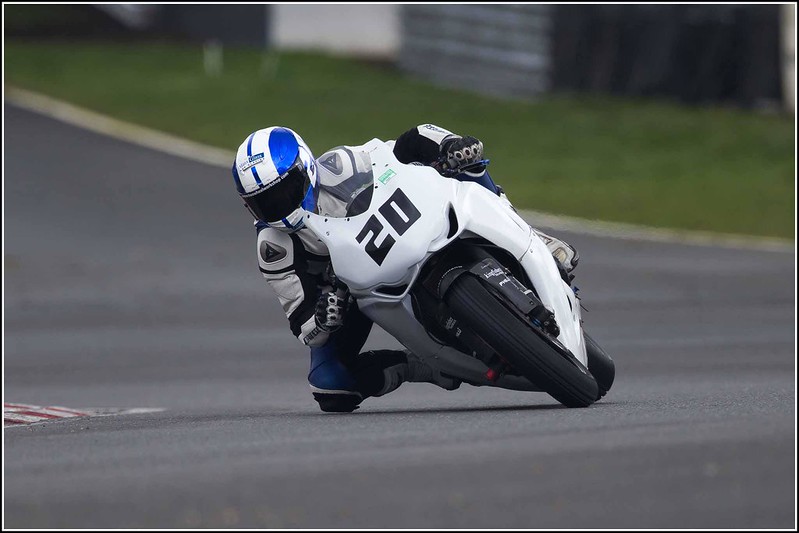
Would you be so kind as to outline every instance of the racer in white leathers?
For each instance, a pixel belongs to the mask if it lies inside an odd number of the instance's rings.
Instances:
[[[372,174],[368,158],[360,146],[342,146],[331,149],[316,159],[300,136],[288,128],[270,127],[253,132],[239,147],[232,171],[237,190],[255,219],[259,270],[276,293],[288,319],[292,333],[311,350],[311,363],[308,378],[314,396],[323,411],[352,411],[367,397],[387,394],[406,382],[431,382],[450,391],[461,385],[457,380],[435,371],[406,350],[376,350],[360,353],[373,323],[349,301],[336,296],[327,248],[303,222],[303,210],[332,212],[354,192],[347,190],[347,179],[360,174]],[[482,143],[473,137],[463,137],[429,123],[407,130],[394,141],[387,142],[400,162],[429,165],[444,175],[465,181],[477,182],[506,200],[504,194],[487,173]],[[578,259],[577,252],[569,244],[537,231],[560,264],[563,276],[568,282]]]

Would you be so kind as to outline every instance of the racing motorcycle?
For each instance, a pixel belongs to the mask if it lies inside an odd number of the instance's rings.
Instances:
[[[543,241],[508,203],[478,184],[444,177],[430,167],[399,163],[388,145],[376,138],[363,146],[371,160],[372,172],[357,174],[346,181],[346,205],[336,212],[306,213],[305,224],[327,245],[335,275],[355,300],[359,310],[431,366],[468,384],[526,391],[544,391],[567,407],[587,407],[599,399],[611,388],[615,375],[614,361],[583,331],[580,301]]]

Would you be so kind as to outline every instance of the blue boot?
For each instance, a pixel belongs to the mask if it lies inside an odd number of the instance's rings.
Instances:
[[[311,348],[311,364],[308,379],[314,398],[319,404],[322,411],[329,412],[353,412],[364,399],[362,395],[357,389],[356,382],[351,373],[339,359],[334,350],[329,347]]]

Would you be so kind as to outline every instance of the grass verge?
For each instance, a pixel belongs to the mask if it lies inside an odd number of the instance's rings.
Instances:
[[[432,122],[459,133],[475,135],[484,141],[493,179],[504,187],[517,207],[588,218],[665,227],[795,238],[795,134],[793,117],[763,115],[732,109],[687,107],[668,103],[596,97],[552,96],[530,103],[504,101],[431,86],[384,66],[315,54],[277,53],[225,48],[223,73],[216,77],[204,75],[201,47],[175,44],[39,43],[6,41],[4,51],[6,83],[47,94],[102,113],[233,151],[252,130],[272,125],[286,125],[298,131],[317,154],[334,145],[359,144],[375,137],[388,139],[419,123]]]

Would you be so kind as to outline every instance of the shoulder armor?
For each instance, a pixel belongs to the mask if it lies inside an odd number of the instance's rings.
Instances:
[[[259,231],[257,241],[257,249],[259,269],[265,274],[282,274],[294,269],[294,256],[293,243],[290,235],[274,228],[265,227]]]
[[[363,146],[340,146],[327,151],[318,158],[319,178],[318,182],[319,192],[317,207],[319,214],[342,217],[346,215],[346,207],[352,200],[355,194],[361,190],[361,183],[371,183],[373,179],[371,158]]]

